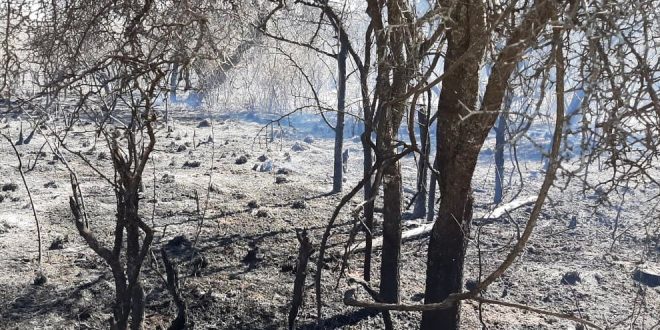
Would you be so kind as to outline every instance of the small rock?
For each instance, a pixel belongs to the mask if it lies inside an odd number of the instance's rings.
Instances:
[[[301,152],[309,149],[309,147],[300,143],[301,142],[295,142],[293,146],[291,148],[292,151]]]
[[[17,190],[18,189],[18,185],[14,183],[6,183],[2,185],[2,191],[5,192],[9,191],[13,192]]]
[[[175,176],[171,174],[165,173],[161,178],[160,182],[163,183],[167,184],[174,183],[175,181]]]
[[[38,272],[36,276],[33,281],[33,285],[37,286],[41,286],[47,283],[47,278],[42,272]]]
[[[650,267],[641,267],[636,269],[633,275],[634,280],[643,284],[650,287],[655,287],[660,286],[660,269],[653,269]]]
[[[280,272],[285,273],[295,273],[296,269],[295,263],[288,262],[280,266]]]
[[[263,162],[264,162],[270,158],[265,154],[263,154],[257,158],[258,161]]]
[[[186,161],[183,165],[184,168],[195,168],[200,166],[201,164],[201,162],[199,161]]]
[[[307,209],[308,207],[307,203],[303,200],[298,200],[293,202],[292,207],[294,209]]]
[[[594,273],[594,277],[596,281],[599,285],[601,285],[605,282],[605,278],[600,274],[596,273],[595,275]]]
[[[197,298],[202,298],[206,293],[206,292],[202,290],[198,287],[196,287],[191,290],[192,297],[193,296]]]
[[[53,240],[50,245],[49,250],[59,250],[64,249],[64,245],[67,241],[68,243],[68,237],[66,236],[62,237],[58,237]]]
[[[574,285],[575,285],[579,282],[581,282],[581,278],[579,273],[576,271],[569,271],[563,275],[561,280],[561,284]]]
[[[271,172],[273,168],[273,164],[272,160],[268,160],[260,165],[259,167],[259,171],[262,172]]]
[[[252,168],[253,171],[258,171],[261,164],[257,163],[255,163]]]
[[[288,182],[287,178],[282,176],[278,176],[277,178],[276,176],[276,180],[275,182],[276,184],[280,184]]]
[[[247,163],[248,159],[245,155],[242,155],[235,160],[235,164],[239,165]]]
[[[198,128],[202,128],[209,127],[211,126],[211,122],[209,118],[202,120],[197,126]]]
[[[215,193],[222,193],[222,190],[220,186],[216,183],[211,183],[209,186],[209,191]]]
[[[199,254],[191,261],[190,265],[192,268],[191,274],[196,277],[200,277],[202,269],[204,269],[208,267],[209,263],[207,259],[203,255]]]
[[[256,262],[260,260],[259,256],[258,258],[259,248],[256,246],[252,246],[248,251],[244,258],[243,257],[242,262],[247,263],[252,263]]]
[[[50,181],[45,184],[44,183],[44,188],[58,188],[58,186],[54,181]]]
[[[303,141],[306,143],[311,144],[314,142],[314,138],[311,136],[306,136]]]
[[[84,321],[87,320],[91,318],[91,311],[88,309],[84,309],[78,314],[78,318],[80,321]]]
[[[244,199],[248,196],[247,195],[241,192],[234,192],[233,194],[232,192],[232,197],[236,199]]]
[[[467,279],[465,283],[465,288],[469,291],[471,291],[477,288],[479,282],[473,279]]]
[[[264,209],[260,209],[256,212],[256,216],[261,218],[266,217],[270,216],[269,215],[268,211]]]
[[[255,209],[260,207],[259,203],[255,200],[252,200],[248,202],[247,206],[251,209]]]
[[[166,242],[166,247],[171,248],[169,249],[183,247],[192,245],[192,242],[184,235],[179,235],[172,238],[167,244]]]
[[[291,156],[287,151],[284,155],[286,161],[291,161]]]
[[[177,149],[177,152],[182,152],[187,150],[187,147],[184,145],[179,145]]]
[[[289,175],[291,172],[291,170],[287,168],[279,168],[277,172],[278,175]]]

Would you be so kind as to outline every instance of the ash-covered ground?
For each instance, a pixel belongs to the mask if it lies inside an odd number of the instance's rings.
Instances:
[[[317,245],[332,212],[342,195],[327,195],[332,187],[333,140],[318,122],[296,127],[297,122],[275,126],[274,141],[270,142],[270,129],[262,129],[268,119],[257,115],[197,115],[182,111],[174,113],[173,132],[159,126],[157,147],[144,177],[141,205],[142,217],[157,230],[153,250],[166,248],[180,271],[180,286],[196,329],[285,329],[294,280],[297,251],[296,228],[308,228],[313,244]],[[512,266],[483,296],[577,316],[613,329],[658,329],[660,325],[660,289],[635,281],[635,270],[659,268],[658,217],[652,197],[659,195],[658,187],[639,185],[607,194],[582,189],[581,181],[559,176],[528,246]],[[41,266],[37,264],[36,226],[26,192],[16,167],[18,162],[9,143],[0,143],[0,251],[0,327],[4,329],[107,329],[115,289],[109,268],[91,251],[76,232],[68,202],[71,189],[68,170],[44,142],[44,137],[36,132],[29,144],[17,145],[41,227],[44,254]],[[343,305],[343,292],[354,287],[338,277],[344,244],[352,227],[350,211],[359,204],[361,194],[344,209],[331,238],[323,279],[325,328],[366,329],[383,328],[382,316],[374,312]],[[522,207],[498,221],[473,221],[465,277],[467,283],[484,276],[500,264],[518,238],[532,207]],[[579,326],[573,322],[507,307],[463,302],[463,328],[478,329],[484,324],[490,329],[571,329]],[[66,160],[78,173],[93,231],[103,242],[110,243],[116,200],[110,186],[79,157],[65,152]],[[401,270],[402,303],[422,303],[428,235],[404,242]],[[159,275],[163,266],[147,261],[143,273],[147,298],[145,329],[166,328],[175,315],[175,306]],[[520,172],[512,170],[512,162],[507,160],[506,201],[536,194],[543,179],[542,162],[530,147],[519,147]],[[83,120],[66,138],[67,147],[81,155],[108,177],[113,175],[105,141],[95,138],[94,125]],[[477,215],[493,210],[492,197],[494,181],[492,152],[494,139],[488,139],[472,183]],[[344,191],[351,190],[363,176],[360,139],[349,135],[344,144],[350,155]],[[314,291],[311,285],[317,254],[311,256],[305,303],[297,321],[300,328],[316,328]],[[416,174],[414,157],[402,160],[406,202],[414,195]],[[395,328],[417,328],[420,318],[419,313],[394,312]],[[3,133],[18,138],[20,123],[16,116],[6,115],[0,127]],[[360,277],[363,253],[352,254],[347,275]],[[34,284],[40,268],[47,282]],[[378,274],[379,253],[376,249],[373,274]],[[415,228],[421,221],[407,221],[405,229]],[[591,180],[598,180],[598,168],[593,164]],[[359,297],[368,301],[368,295],[358,288]],[[24,120],[24,135],[32,131]],[[196,241],[197,227],[202,229]]]

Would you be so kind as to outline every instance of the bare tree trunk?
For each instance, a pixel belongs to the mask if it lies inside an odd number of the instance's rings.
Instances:
[[[366,202],[364,207],[365,229],[366,234],[365,247],[365,253],[363,267],[363,279],[368,282],[370,281],[371,275],[372,244],[373,240],[374,216],[374,202],[372,199],[374,195],[378,193],[378,188],[373,186],[373,182],[370,174],[372,169],[373,160],[372,149],[369,142],[371,131],[370,125],[365,125],[365,130],[362,136],[363,156],[363,170],[365,182],[364,185],[364,198]]]
[[[463,267],[472,214],[472,195],[470,186],[480,149],[496,120],[504,98],[510,76],[529,42],[535,39],[556,10],[554,1],[537,2],[512,33],[506,45],[500,52],[494,64],[478,111],[483,114],[464,120],[464,116],[476,106],[480,65],[485,49],[474,44],[479,42],[478,36],[486,32],[483,21],[484,9],[482,2],[461,3],[452,16],[456,23],[447,34],[448,43],[445,64],[446,75],[440,97],[438,124],[436,164],[440,177],[439,184],[441,199],[438,217],[432,231],[428,252],[425,303],[441,302],[452,293],[460,292],[462,287]],[[460,305],[456,304],[449,309],[423,312],[421,329],[457,329],[460,323]],[[463,55],[468,56],[457,70],[450,71],[452,64]]]
[[[176,103],[177,101],[177,89],[179,77],[179,63],[173,63],[172,68],[172,70],[170,78],[170,83],[169,98],[171,103]]]
[[[343,179],[343,163],[342,159],[344,132],[345,112],[346,79],[346,62],[348,50],[348,46],[343,38],[340,37],[340,51],[337,57],[338,69],[337,103],[337,120],[335,128],[334,164],[333,188],[331,192],[337,193],[342,191]]]
[[[484,27],[481,19],[484,9],[482,5],[473,3],[464,3],[458,5],[452,17],[457,24],[447,33],[448,47],[445,61],[446,81],[452,81],[443,85],[438,105],[435,166],[440,176],[438,184],[441,197],[437,220],[434,225],[429,242],[426,281],[425,304],[443,301],[451,293],[460,292],[462,287],[464,259],[472,214],[472,206],[471,181],[479,152],[483,141],[475,134],[481,131],[474,120],[461,120],[464,113],[476,105],[479,83],[479,69],[484,50],[483,46],[470,48],[473,37],[481,33]],[[448,309],[423,313],[421,329],[457,329],[460,323],[460,304],[456,304]],[[453,62],[464,55],[469,57],[458,68],[452,71]],[[471,141],[466,143],[468,136]]]
[[[504,164],[504,146],[506,142],[505,140],[506,122],[506,114],[500,114],[497,124],[495,128],[496,133],[495,160],[495,180],[494,203],[497,204],[501,203],[503,198],[503,186]]]
[[[383,244],[380,274],[380,294],[384,302],[399,303],[399,283],[401,239],[401,219],[402,208],[401,204],[402,196],[402,181],[400,169],[400,164],[396,162],[384,166],[383,171],[383,201],[384,205],[383,216]],[[393,156],[392,152],[387,156]]]
[[[437,176],[433,171],[430,176],[429,190],[428,201],[428,206],[426,218],[426,222],[433,222],[435,217],[435,211],[437,183]],[[434,164],[434,168],[437,169],[437,164]]]
[[[431,106],[431,89],[427,93],[427,107],[419,110],[419,123],[421,146],[420,150],[421,152],[417,167],[418,171],[417,180],[417,192],[413,212],[413,218],[421,218],[425,216],[427,212],[427,187],[428,173],[427,164],[429,160],[429,147],[430,143],[429,134],[429,126],[428,128]]]
[[[383,178],[383,243],[380,276],[380,295],[384,302],[399,303],[399,283],[402,222],[402,180],[400,163],[391,161],[396,155],[395,141],[397,137],[398,125],[393,125],[391,116],[399,111],[403,112],[405,108],[402,102],[387,109],[390,114],[383,117],[378,126],[378,143],[379,155],[385,160],[382,168]]]
[[[368,76],[371,54],[372,43],[371,38],[373,31],[373,25],[370,23],[366,32],[364,50],[365,54],[364,65],[361,69],[360,74],[360,83],[362,99],[364,128],[361,138],[361,142],[363,149],[363,159],[364,199],[366,203],[364,207],[365,229],[365,252],[363,266],[363,279],[369,283],[371,276],[371,268],[373,233],[374,223],[374,197],[378,192],[378,187],[374,187],[373,181],[371,177],[371,173],[373,164],[373,153],[371,142],[371,135],[373,131],[373,110],[370,103]]]

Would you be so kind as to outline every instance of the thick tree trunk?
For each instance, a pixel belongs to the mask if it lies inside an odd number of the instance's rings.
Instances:
[[[342,191],[343,179],[343,163],[342,159],[344,132],[345,112],[346,79],[346,62],[348,49],[348,45],[340,38],[340,51],[337,58],[338,66],[337,106],[337,120],[335,128],[334,164],[333,189],[331,190],[335,193]]]
[[[144,291],[140,282],[140,275],[142,263],[143,262],[140,251],[141,249],[138,208],[138,192],[139,182],[135,181],[128,184],[124,193],[125,212],[124,217],[126,224],[126,257],[127,259],[126,270],[128,281],[128,289],[130,297],[129,299],[131,308],[131,324],[130,328],[133,330],[138,330],[142,328],[142,324],[144,317]]]
[[[401,243],[402,185],[401,171],[399,162],[389,163],[383,167],[383,244],[380,274],[380,295],[384,302],[399,303],[399,271]],[[385,153],[385,159],[389,158],[394,156],[394,149],[389,148],[389,152]],[[391,141],[386,143],[390,145]]]
[[[440,190],[441,200],[438,212],[438,217],[432,231],[429,243],[426,282],[425,303],[441,302],[452,293],[460,292],[462,288],[464,260],[472,215],[472,196],[470,186],[478,149],[472,151],[468,150],[452,154],[450,150],[439,150],[440,155],[438,163],[441,173],[451,173],[451,175],[441,174],[439,190]],[[444,310],[423,312],[422,329],[457,329],[460,322],[460,305],[456,303],[454,307]]]
[[[495,123],[497,113],[501,108],[509,78],[528,42],[536,37],[556,10],[554,1],[537,2],[512,33],[506,45],[500,52],[493,66],[480,107],[481,115],[463,119],[476,105],[478,90],[479,70],[484,51],[479,45],[479,36],[486,33],[483,22],[484,10],[482,2],[467,2],[457,7],[451,17],[456,24],[447,34],[448,45],[445,60],[445,76],[440,98],[438,122],[437,169],[440,173],[439,185],[441,197],[438,219],[434,226],[429,243],[425,303],[441,302],[450,294],[461,291],[463,266],[466,246],[466,238],[469,234],[472,211],[471,180],[480,150],[489,131]],[[423,312],[422,329],[457,329],[460,323],[459,304],[449,309]],[[463,55],[467,56],[458,68],[452,71],[452,64]]]
[[[462,288],[464,259],[472,214],[471,180],[482,143],[486,136],[478,125],[479,119],[472,118],[464,120],[464,116],[476,106],[479,87],[479,71],[484,49],[480,47],[469,48],[475,42],[474,38],[483,32],[483,3],[464,2],[453,13],[453,18],[456,24],[447,35],[448,45],[445,67],[446,74],[438,105],[435,169],[439,172],[438,188],[441,196],[437,219],[434,225],[429,242],[426,281],[425,303],[433,303],[442,301],[452,293],[460,292]],[[460,303],[451,308],[443,310],[423,312],[421,329],[457,329],[460,323]],[[458,68],[452,68],[454,62],[462,56],[467,56]]]

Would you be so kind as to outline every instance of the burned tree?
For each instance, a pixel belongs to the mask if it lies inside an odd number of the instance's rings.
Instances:
[[[62,8],[57,2],[45,4],[32,32],[32,47],[43,78],[47,83],[43,94],[53,94],[74,105],[64,116],[65,129],[57,131],[47,126],[42,133],[48,139],[55,140],[49,146],[70,172],[72,193],[69,203],[77,230],[89,247],[105,261],[112,271],[116,293],[111,324],[112,329],[141,329],[144,317],[145,296],[141,278],[142,267],[149,254],[154,235],[153,230],[140,212],[141,189],[145,168],[153,153],[160,121],[158,103],[170,86],[173,68],[188,68],[213,40],[207,33],[209,18],[231,9],[231,5],[220,3],[210,5],[148,0],[139,4],[118,3],[113,1],[88,2],[83,0]],[[104,242],[98,234],[104,228],[94,228],[95,222],[85,204],[85,193],[75,169],[68,161],[69,157],[79,158],[106,182],[114,192],[116,204],[116,214],[110,242]],[[94,135],[105,142],[111,162],[112,174],[108,175],[101,165],[94,165],[82,152],[73,149],[65,142],[70,132],[75,132],[81,120],[90,121],[95,125]]]
[[[488,133],[493,126],[500,110],[509,78],[523,52],[533,43],[549,21],[557,13],[559,4],[552,1],[540,1],[531,5],[518,24],[511,29],[505,45],[499,52],[493,65],[479,110],[475,110],[479,93],[479,73],[485,50],[484,41],[489,40],[485,4],[480,2],[456,3],[451,13],[450,27],[447,38],[448,42],[445,60],[445,76],[438,109],[438,124],[436,165],[440,175],[438,179],[441,198],[437,219],[431,235],[428,252],[425,303],[441,302],[452,293],[460,292],[462,287],[463,267],[472,214],[473,200],[470,186],[479,153]],[[430,329],[440,327],[448,329],[458,328],[460,311],[457,304],[445,310],[429,311],[423,314],[422,329]],[[468,117],[474,111],[480,112]]]

